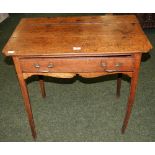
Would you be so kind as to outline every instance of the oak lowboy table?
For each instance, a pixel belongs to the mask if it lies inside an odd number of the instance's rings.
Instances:
[[[24,101],[25,108],[27,113],[33,137],[36,138],[36,133],[30,101],[26,84],[26,79],[34,75],[38,75],[40,78],[39,82],[40,84],[42,96],[46,97],[43,76],[48,76],[60,78],[71,78],[77,75],[87,78],[96,77],[111,74],[118,74],[117,85],[117,95],[119,98],[121,83],[121,75],[124,74],[128,75],[131,79],[130,93],[127,105],[127,108],[122,129],[122,133],[124,133],[128,123],[134,100],[141,58],[142,53],[148,52],[152,47],[149,41],[142,30],[138,21],[134,15],[124,16],[91,16],[69,17],[43,18],[26,18],[21,20],[3,50],[4,55],[8,56],[12,56],[15,66]]]

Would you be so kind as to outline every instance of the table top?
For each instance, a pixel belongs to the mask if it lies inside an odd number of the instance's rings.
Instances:
[[[148,52],[152,47],[152,46],[143,31],[136,16],[132,15],[123,15],[115,16],[109,15],[111,16],[94,16],[64,17],[42,18],[23,18],[19,23],[6,45],[3,50],[3,53],[7,56],[53,56],[72,55],[70,56],[92,55],[99,56],[97,55],[116,54],[123,54],[143,52]]]

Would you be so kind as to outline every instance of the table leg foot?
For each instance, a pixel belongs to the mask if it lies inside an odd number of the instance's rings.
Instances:
[[[35,133],[33,133],[32,136],[34,140],[35,142],[37,138],[37,134]]]
[[[123,135],[125,133],[125,129],[123,125],[122,127],[121,132]]]

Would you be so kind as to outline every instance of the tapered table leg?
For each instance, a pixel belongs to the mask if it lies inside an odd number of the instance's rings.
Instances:
[[[25,108],[28,116],[29,123],[30,125],[33,138],[36,139],[37,134],[36,133],[35,126],[33,118],[32,110],[31,106],[28,92],[25,80],[24,80],[22,72],[20,68],[19,59],[16,57],[13,58],[14,61],[17,74],[21,90],[24,101]]]
[[[117,90],[116,95],[118,99],[120,96],[121,83],[122,74],[120,73],[119,72],[117,79]]]
[[[135,96],[137,83],[138,79],[139,70],[141,59],[141,54],[134,54],[135,63],[135,67],[134,71],[132,75],[130,89],[130,94],[128,100],[126,112],[122,128],[122,133],[125,133],[125,129],[127,128],[128,123],[131,113],[131,112],[133,105]]]
[[[44,99],[46,97],[45,86],[43,78],[43,76],[39,75],[39,82],[42,96]]]

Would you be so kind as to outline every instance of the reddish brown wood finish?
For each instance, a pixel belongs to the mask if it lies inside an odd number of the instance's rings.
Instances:
[[[24,80],[20,66],[19,60],[18,57],[13,57],[13,59],[15,66],[19,82],[22,94],[24,101],[25,108],[28,116],[29,122],[31,129],[33,138],[36,139],[36,135],[37,137],[36,133],[35,126],[33,118],[32,110],[31,106],[28,92],[25,80]]]
[[[27,112],[30,125],[33,137],[36,138],[36,134],[30,102],[25,80],[32,75],[36,75],[40,76],[40,80],[39,80],[42,96],[46,97],[44,82],[41,76],[49,76],[61,78],[71,78],[77,75],[88,78],[112,74],[119,74],[117,81],[117,89],[116,96],[120,97],[121,78],[120,74],[125,74],[131,77],[130,95],[129,96],[126,113],[122,129],[122,133],[124,133],[128,123],[134,100],[139,71],[141,54],[150,50],[152,46],[142,30],[136,17],[132,15],[133,16],[104,16],[70,17],[66,18],[62,17],[58,18],[42,18],[22,19],[3,50],[3,53],[7,56],[12,56],[13,58],[24,101],[25,108]]]
[[[45,18],[34,18],[22,19],[3,50],[3,53],[8,56],[8,55],[29,56],[71,56],[101,56],[107,54],[122,54],[148,52],[152,47],[140,26],[136,16],[132,15],[125,16],[91,16],[79,17]],[[10,51],[15,51],[12,53],[8,52]]]
[[[131,112],[133,105],[135,96],[136,90],[138,79],[139,70],[140,66],[141,58],[141,54],[134,54],[134,58],[135,60],[134,67],[135,65],[134,70],[132,74],[133,74],[133,75],[131,79],[130,91],[130,95],[129,95],[127,107],[126,114],[124,120],[124,122],[122,128],[122,133],[124,133],[128,123]]]
[[[101,72],[105,71],[108,72],[127,71],[132,71],[133,69],[133,60],[132,56],[112,56],[110,57],[89,57],[69,58],[36,58],[20,59],[21,67],[23,72],[32,72],[30,73],[39,72],[44,72],[63,73],[67,72],[68,73],[73,72],[71,73],[86,72]],[[78,68],[77,66],[78,64]]]

